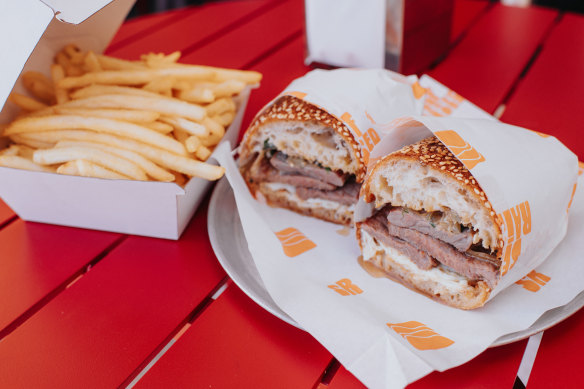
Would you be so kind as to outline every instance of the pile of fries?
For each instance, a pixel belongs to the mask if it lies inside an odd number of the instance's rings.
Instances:
[[[224,174],[224,168],[204,163],[225,133],[225,128],[233,121],[237,107],[233,98],[247,86],[259,83],[262,74],[255,72],[179,64],[180,52],[168,55],[151,53],[142,56],[140,61],[128,61],[79,50],[75,45],[68,45],[56,55],[51,71],[52,80],[39,72],[26,72],[21,78],[25,89],[35,98],[13,92],[8,99],[22,110],[15,120],[4,128],[3,133],[12,143],[6,149],[0,150],[0,166],[101,178],[147,180],[154,180],[184,184],[193,176],[215,181]]]

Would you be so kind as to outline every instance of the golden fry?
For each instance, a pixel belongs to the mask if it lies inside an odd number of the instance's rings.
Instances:
[[[147,123],[154,122],[160,117],[160,113],[153,111],[138,110],[118,109],[100,109],[78,108],[63,106],[55,106],[52,113],[55,113],[65,115],[75,115],[113,119],[136,123],[144,125]]]
[[[174,181],[175,177],[173,174],[155,164],[138,153],[113,146],[92,142],[70,141],[64,140],[66,141],[59,141],[56,146],[57,148],[62,147],[86,147],[99,149],[130,161],[138,166],[145,171],[147,175],[156,180],[166,182],[170,182]]]
[[[176,99],[159,96],[155,97],[110,94],[108,95],[103,95],[74,100],[63,105],[69,107],[98,108],[114,108],[137,109],[150,110],[157,111],[165,115],[178,116],[197,121],[201,121],[205,116],[205,108]]]
[[[129,179],[130,177],[120,174],[108,169],[104,168],[99,165],[83,159],[79,159],[64,163],[57,168],[56,172],[60,174],[73,175],[88,177],[110,179]]]
[[[234,102],[231,98],[220,98],[205,107],[207,115],[210,117],[221,114],[227,112],[232,112],[236,111],[236,106]]]
[[[25,137],[46,142],[65,140],[76,140],[102,143],[130,150],[142,155],[162,167],[185,174],[189,176],[195,176],[210,180],[216,180],[222,177],[224,172],[224,168],[193,160],[189,158],[169,152],[163,149],[130,139],[103,133],[81,130],[62,130],[33,133],[26,133]]]
[[[52,172],[52,169],[35,163],[29,159],[20,156],[12,155],[0,155],[0,166],[19,169],[29,170],[43,172]]]
[[[202,145],[199,147],[198,147],[195,153],[195,156],[199,159],[203,161],[206,161],[209,157],[211,155],[212,151],[206,147]]]
[[[195,103],[210,103],[214,101],[216,97],[212,89],[205,87],[194,87],[190,89],[179,90],[176,97],[183,100]]]
[[[197,152],[197,151],[202,145],[200,140],[197,136],[193,135],[186,138],[185,142],[185,146],[186,146],[188,152],[193,153]]]
[[[182,78],[196,80],[208,79],[214,76],[213,70],[194,67],[175,67],[168,68],[128,71],[106,71],[94,73],[87,73],[81,76],[75,77],[68,77],[60,81],[58,85],[63,88],[67,89],[83,87],[93,84],[120,85],[139,85],[147,83],[158,77],[165,77],[172,76],[178,78]]]
[[[182,130],[192,135],[196,135],[200,137],[205,137],[209,135],[209,130],[204,125],[179,117],[161,116],[159,120],[172,126],[177,129]]]
[[[174,128],[170,125],[169,124],[158,121],[153,121],[155,122],[148,123],[144,123],[143,125],[156,131],[157,132],[164,134],[168,134],[172,132]]]
[[[97,58],[101,67],[105,70],[113,71],[120,70],[143,70],[146,68],[143,64],[136,62],[124,60],[104,55],[97,55]]]
[[[85,69],[89,72],[98,72],[103,70],[101,66],[97,57],[93,51],[89,51],[85,56],[83,61]]]
[[[92,162],[116,172],[137,180],[147,180],[146,173],[134,163],[124,158],[121,158],[111,153],[94,148],[77,146],[75,147],[67,147],[38,150],[33,153],[33,161],[38,164],[45,165],[51,165],[63,163],[73,160],[84,159]]]
[[[186,151],[183,145],[177,141],[169,137],[143,126],[127,122],[102,118],[92,118],[74,115],[54,115],[52,116],[33,117],[20,119],[13,122],[9,126],[5,131],[5,135],[11,135],[74,128],[90,130],[118,135],[138,140],[145,143],[159,147],[176,154],[185,155]]]
[[[53,79],[54,87],[54,92],[57,104],[62,104],[68,101],[69,97],[67,91],[61,88],[56,85],[59,81],[65,77],[65,70],[61,65],[57,64],[53,64],[51,67],[51,75]]]
[[[12,92],[9,97],[8,100],[22,109],[26,111],[36,111],[48,108],[48,105],[43,103],[24,95],[18,93]]]

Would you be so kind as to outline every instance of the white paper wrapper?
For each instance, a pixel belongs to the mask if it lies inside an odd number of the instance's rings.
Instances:
[[[445,370],[468,361],[483,351],[502,335],[525,329],[547,310],[567,303],[584,288],[579,279],[584,269],[581,253],[584,248],[584,190],[576,191],[570,214],[570,226],[567,236],[546,261],[517,284],[512,283],[483,308],[472,311],[464,311],[442,305],[385,278],[373,278],[361,268],[357,260],[360,253],[353,230],[281,209],[271,208],[252,198],[231,156],[230,148],[225,145],[217,149],[217,158],[226,169],[226,175],[232,187],[249,248],[267,290],[278,306],[319,341],[350,371],[368,387],[402,387],[434,370]],[[548,254],[535,252],[537,247],[547,251],[552,244],[537,241],[546,237],[536,235],[536,215],[532,213],[532,228],[522,245],[521,258],[504,279],[512,280],[524,257],[538,256],[532,263],[539,263]],[[480,127],[494,128],[496,121],[483,121],[465,126],[463,137],[483,153]],[[503,210],[526,200],[512,190],[491,201]],[[486,161],[473,168],[489,188],[497,183],[485,170]],[[553,200],[563,213],[561,219],[564,224],[568,199]],[[556,182],[575,179],[575,169],[568,168]],[[559,225],[557,230],[546,238],[557,241],[564,234],[563,225]],[[433,128],[442,129],[433,118],[418,118]],[[532,212],[539,207],[540,199],[533,199]],[[494,160],[492,154],[485,149],[485,160]],[[517,135],[520,141],[526,141],[523,135]],[[525,158],[533,163],[534,155]],[[540,218],[538,210],[537,223],[544,222]],[[528,141],[540,142],[536,137]]]
[[[422,114],[425,108],[426,90],[420,85],[416,76],[406,77],[397,73],[382,69],[338,69],[333,71],[319,70],[314,70],[295,80],[286,87],[284,91],[261,110],[256,117],[282,95],[289,95],[301,99],[315,106],[323,109],[344,123],[360,145],[365,165],[368,160],[370,152],[385,135],[394,119],[404,116]]]

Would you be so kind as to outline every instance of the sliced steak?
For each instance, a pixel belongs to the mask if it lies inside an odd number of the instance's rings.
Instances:
[[[496,259],[488,260],[474,256],[470,256],[457,250],[451,245],[431,236],[425,234],[413,229],[401,227],[388,223],[387,228],[388,233],[405,241],[427,253],[444,265],[452,269],[456,272],[472,280],[479,279],[485,280],[489,286],[493,286],[496,282],[499,265]]]
[[[470,229],[460,232],[453,232],[442,227],[440,223],[434,223],[427,215],[400,207],[397,207],[390,210],[388,214],[388,221],[395,226],[412,229],[431,236],[435,238],[450,244],[460,251],[465,252],[471,247],[473,239],[473,234]]]
[[[271,165],[283,173],[294,175],[301,175],[311,177],[339,187],[343,186],[348,178],[348,174],[346,174],[319,166],[308,162],[302,158],[290,157],[283,153],[278,151],[269,160]]]
[[[386,222],[384,217],[376,217],[377,215],[368,219],[362,224],[361,228],[383,244],[388,247],[394,248],[406,256],[422,270],[429,270],[437,265],[436,260],[426,253],[407,242],[394,236],[390,235],[386,226]]]
[[[250,174],[252,179],[259,182],[274,182],[292,185],[292,186],[301,187],[316,188],[322,190],[333,190],[338,188],[334,185],[309,176],[285,173],[273,167],[264,157],[260,161],[256,161],[250,170]]]
[[[306,200],[312,198],[334,201],[341,204],[350,205],[357,203],[360,187],[353,179],[347,182],[344,186],[334,190],[320,190],[315,188],[303,187],[297,187],[296,193],[301,199]]]

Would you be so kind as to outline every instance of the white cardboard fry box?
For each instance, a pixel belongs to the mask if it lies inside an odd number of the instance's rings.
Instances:
[[[183,188],[174,183],[121,180],[110,180],[37,172],[0,167],[0,196],[23,220],[171,239],[178,239],[213,182],[194,177]],[[12,89],[21,93],[26,93],[17,80],[22,71],[36,70],[49,75],[49,70],[55,54],[68,43],[76,43],[81,49],[103,52],[128,13],[135,0],[42,0],[21,0],[17,2],[0,1],[0,52],[11,54],[3,56],[0,80],[0,107],[4,104]],[[238,110],[235,119],[227,130],[222,142],[229,141],[232,145],[236,144],[241,123],[250,92],[248,88],[237,98]],[[6,105],[0,114],[0,123],[9,122],[17,113],[11,103]],[[0,137],[0,148],[5,145]]]

